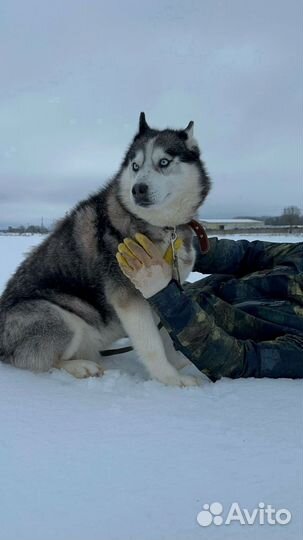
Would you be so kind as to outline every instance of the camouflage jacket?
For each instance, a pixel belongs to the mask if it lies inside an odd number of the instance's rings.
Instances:
[[[225,239],[210,238],[210,251],[205,255],[198,253],[194,271],[212,274],[192,284],[185,284],[182,289],[174,280],[164,289],[148,300],[158,314],[174,342],[175,348],[180,350],[202,371],[214,381],[223,376],[234,377],[303,377],[303,242],[291,244],[241,240],[237,241]]]

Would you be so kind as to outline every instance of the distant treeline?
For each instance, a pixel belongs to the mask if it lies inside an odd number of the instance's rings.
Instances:
[[[279,216],[236,216],[235,219],[250,219],[259,220],[263,221],[265,225],[276,226],[290,226],[303,225],[303,216],[301,211],[299,207],[294,206],[284,207],[282,214]],[[4,233],[19,234],[46,234],[55,227],[55,221],[50,229],[49,229],[42,224],[40,225],[34,225],[24,226],[22,225],[14,227],[10,226],[5,229],[0,230],[0,232]]]
[[[10,226],[5,229],[0,230],[0,232],[4,233],[19,234],[27,234],[25,233],[34,234],[46,234],[50,231],[44,226],[31,225],[26,227],[22,225],[20,226],[14,227]]]
[[[284,207],[283,213],[279,216],[262,216],[258,217],[254,216],[240,216],[236,219],[252,219],[259,220],[263,221],[265,225],[273,225],[271,226],[286,225],[292,226],[299,225],[303,225],[303,216],[301,211],[299,207],[294,206]]]

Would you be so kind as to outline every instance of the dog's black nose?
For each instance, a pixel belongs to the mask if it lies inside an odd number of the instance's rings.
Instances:
[[[148,204],[148,185],[144,183],[140,183],[134,184],[133,189],[132,187],[132,192],[134,199],[137,204]]]
[[[135,196],[139,196],[146,195],[146,194],[148,190],[148,185],[144,183],[137,183],[139,184],[135,184],[132,189],[132,194]]]

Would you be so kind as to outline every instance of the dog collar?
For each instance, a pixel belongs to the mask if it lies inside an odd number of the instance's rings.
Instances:
[[[209,244],[209,240],[206,232],[203,226],[197,221],[193,219],[188,223],[188,224],[195,233],[197,235],[199,243],[200,251],[202,254],[206,254],[209,250],[210,246]]]
[[[197,237],[198,238],[200,251],[202,254],[206,254],[209,251],[210,247],[209,240],[206,232],[204,228],[201,223],[194,219],[191,220],[191,221],[186,224],[193,230]],[[165,227],[165,230],[173,232],[172,233],[172,235],[175,235],[177,227]],[[174,240],[176,239],[176,236],[175,236]]]

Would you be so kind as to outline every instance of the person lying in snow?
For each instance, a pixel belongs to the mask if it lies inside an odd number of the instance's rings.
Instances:
[[[182,288],[172,277],[172,265],[167,263],[155,245],[146,237],[139,235],[135,241],[120,244],[117,258],[121,269],[148,301],[160,318],[163,325],[169,333],[176,349],[181,351],[196,367],[214,381],[224,377],[238,378],[242,377],[303,378],[303,243],[274,243],[262,241],[233,240],[213,238],[209,239],[210,248],[207,254],[200,254],[198,247],[194,271],[211,275],[193,283],[185,283]]]

